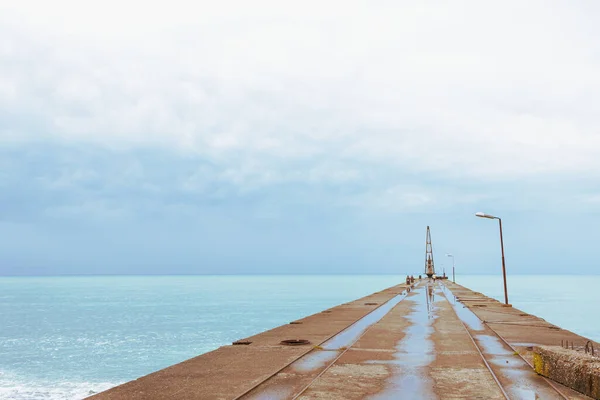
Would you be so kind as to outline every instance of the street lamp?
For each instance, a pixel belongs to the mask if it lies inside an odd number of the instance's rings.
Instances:
[[[453,255],[451,254],[446,254],[447,257],[451,257],[453,261],[453,283],[455,283],[455,260]]]
[[[506,277],[505,260],[503,242],[502,227],[502,223],[501,218],[480,212],[476,212],[478,213],[474,214],[478,217],[492,219],[496,219],[499,221],[500,235],[501,248],[502,258],[502,264],[503,276],[504,286],[505,304],[508,305],[507,284]]]

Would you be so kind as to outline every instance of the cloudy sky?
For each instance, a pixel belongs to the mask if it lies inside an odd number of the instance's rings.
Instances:
[[[419,273],[423,267],[426,225],[431,225],[437,268],[451,265],[444,253],[454,252],[460,272],[499,273],[500,257],[497,222],[473,217],[478,210],[503,217],[508,273],[566,272],[589,273],[600,271],[595,253],[600,239],[600,4],[595,1],[318,1],[286,2],[270,0],[166,1],[0,0],[0,274],[222,273]]]

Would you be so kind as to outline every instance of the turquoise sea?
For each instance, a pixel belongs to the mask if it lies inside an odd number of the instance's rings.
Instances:
[[[364,276],[321,275],[317,276],[115,276],[69,277],[0,277],[0,399],[79,399],[224,345],[236,340],[402,282],[403,276],[368,275]],[[521,276],[509,277],[509,300],[515,306],[575,332],[600,341],[600,320],[597,316],[597,306],[600,302],[600,276]],[[459,276],[456,282],[501,300],[503,293],[501,276],[481,275]]]

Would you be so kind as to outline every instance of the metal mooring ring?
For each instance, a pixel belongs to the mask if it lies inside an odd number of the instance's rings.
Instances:
[[[594,347],[592,342],[588,340],[585,346],[585,353],[588,354],[588,351],[589,353],[591,348],[591,355],[594,356]]]

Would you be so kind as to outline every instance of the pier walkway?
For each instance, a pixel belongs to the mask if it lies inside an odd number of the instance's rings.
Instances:
[[[560,345],[562,340],[584,345],[587,339],[553,325],[538,317],[531,315],[448,281],[430,281],[425,279],[412,285],[399,285],[248,338],[93,396],[93,400],[124,399],[229,399],[260,400],[295,399],[590,399],[583,395],[535,373],[532,367],[532,349],[538,345]]]

